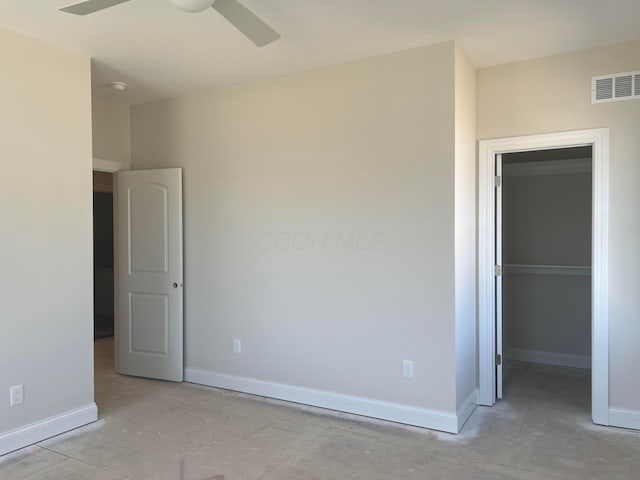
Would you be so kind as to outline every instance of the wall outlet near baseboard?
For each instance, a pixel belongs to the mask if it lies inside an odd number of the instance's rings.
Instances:
[[[240,339],[234,338],[233,341],[233,353],[240,354],[242,353],[242,343]]]
[[[13,407],[19,405],[23,403],[24,399],[23,384],[19,385],[15,385],[10,387],[10,406]]]
[[[403,360],[402,363],[402,376],[406,378],[413,378],[414,376],[414,365],[413,361],[407,360]]]

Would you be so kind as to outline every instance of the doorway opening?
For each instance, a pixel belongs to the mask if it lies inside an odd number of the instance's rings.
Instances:
[[[118,162],[94,161],[94,229],[94,261],[96,277],[94,282],[95,314],[95,378],[112,377],[113,373],[176,381],[183,381],[183,259],[182,236],[182,170],[177,168],[131,171]]]
[[[496,393],[498,399],[544,401],[550,408],[559,407],[588,417],[591,406],[591,241],[592,219],[592,146],[573,147],[499,154],[496,159],[496,169],[501,181],[496,190],[496,264],[503,266],[496,278],[497,310],[497,352],[502,358],[503,379],[497,378]]]
[[[114,187],[114,173],[104,171],[93,171],[93,213],[94,297],[94,370],[96,397],[99,407],[101,407],[101,380],[110,377],[115,372],[114,361],[114,298],[115,286],[114,265],[114,213],[113,209]]]
[[[502,226],[497,223],[503,218],[495,214],[501,210],[502,195],[497,193],[503,179],[495,177],[502,176],[503,157],[512,154],[520,154],[521,163],[526,163],[522,152],[556,151],[545,155],[558,154],[560,149],[573,149],[577,147],[591,150],[591,229],[590,247],[591,273],[588,282],[591,292],[590,312],[591,378],[591,418],[596,424],[609,425],[608,354],[608,235],[609,129],[586,130],[481,141],[479,145],[479,232],[478,236],[479,254],[479,404],[490,406],[496,402],[501,392],[504,366],[502,328],[497,324],[502,318],[502,282],[507,276],[524,275],[534,276],[535,263],[512,267],[510,274],[502,256]],[[575,276],[584,276],[589,265],[556,265],[563,267],[577,266],[586,268],[574,270]],[[568,353],[562,358],[577,361],[581,355]],[[518,296],[511,290],[511,301]],[[507,331],[507,337],[515,333]],[[581,346],[584,353],[584,337]],[[566,268],[563,273],[570,273]]]
[[[93,244],[94,266],[94,339],[114,336],[114,240],[113,217],[113,173],[93,171]]]

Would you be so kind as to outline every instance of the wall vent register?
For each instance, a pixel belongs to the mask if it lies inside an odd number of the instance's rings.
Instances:
[[[592,104],[616,101],[636,99],[640,99],[640,71],[630,72],[606,75],[592,77]]]

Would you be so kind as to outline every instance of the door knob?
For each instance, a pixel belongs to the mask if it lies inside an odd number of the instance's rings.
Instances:
[[[173,288],[177,288],[178,287],[178,283],[174,282],[173,281],[172,286]]]

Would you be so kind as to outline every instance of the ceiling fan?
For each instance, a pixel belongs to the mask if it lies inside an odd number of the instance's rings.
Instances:
[[[211,7],[225,18],[258,47],[264,46],[280,38],[280,34],[268,25],[247,8],[236,0],[169,0],[180,10],[192,13],[201,12]],[[87,15],[131,0],[88,0],[59,9],[60,11],[77,15]]]

